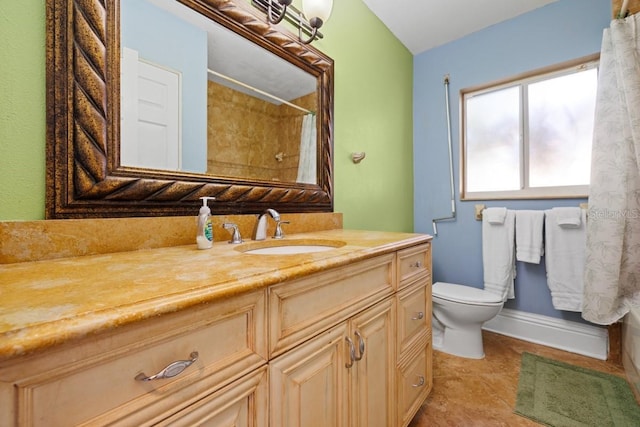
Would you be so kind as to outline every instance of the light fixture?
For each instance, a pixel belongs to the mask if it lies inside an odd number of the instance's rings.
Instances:
[[[303,12],[291,5],[292,0],[252,0],[253,5],[265,13],[269,23],[274,24],[279,24],[284,18],[298,29],[300,42],[304,44],[308,44],[315,40],[324,37],[318,30],[327,20],[332,12],[333,0],[302,0],[302,6]],[[303,39],[303,33],[309,36]]]

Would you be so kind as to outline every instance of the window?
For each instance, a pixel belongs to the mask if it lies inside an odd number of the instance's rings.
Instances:
[[[548,69],[540,70],[527,75],[479,88],[461,90],[463,126],[462,139],[462,199],[499,199],[581,197],[587,196],[590,176],[591,148],[597,85],[597,71],[598,59],[597,55]]]

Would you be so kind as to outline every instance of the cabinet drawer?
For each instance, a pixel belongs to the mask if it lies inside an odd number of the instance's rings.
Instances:
[[[429,243],[424,244],[398,251],[398,283],[400,287],[406,286],[413,278],[426,273],[430,273],[431,265],[431,244]]]
[[[399,292],[396,297],[398,301],[398,319],[397,323],[398,327],[397,339],[398,359],[402,358],[410,347],[414,346],[417,340],[431,328],[431,294],[430,277],[426,276],[416,280],[404,289]]]
[[[183,410],[157,424],[157,426],[188,427],[196,426],[207,427],[231,426],[240,427],[268,427],[268,392],[267,367],[264,366],[216,392],[200,400]]]
[[[395,254],[390,254],[359,262],[353,265],[337,268],[301,279],[273,286],[269,290],[269,336],[270,358],[278,355],[299,343],[344,320],[363,309],[393,293],[395,273]]]
[[[105,334],[39,357],[35,357],[12,368],[0,369],[0,380],[4,382],[9,376],[16,385],[18,416],[17,425],[92,425],[122,422],[131,425],[142,425],[158,421],[254,369],[266,363],[265,291],[261,291],[189,310],[144,321],[118,331]],[[136,380],[136,375],[154,375],[173,362],[188,359],[193,351],[198,352],[198,360],[177,375],[170,378],[147,381]]]
[[[414,348],[415,353],[398,367],[398,392],[399,418],[398,426],[407,426],[428,395],[432,387],[431,344],[430,335],[423,335],[421,342]]]

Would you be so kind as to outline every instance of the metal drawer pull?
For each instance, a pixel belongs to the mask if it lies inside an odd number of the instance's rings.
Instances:
[[[416,316],[411,318],[413,320],[420,320],[424,318],[424,312],[418,312]]]
[[[423,263],[421,261],[417,261],[414,263],[410,264],[410,267],[420,268],[423,267]]]
[[[425,384],[425,380],[424,376],[420,375],[419,378],[419,382],[417,384],[413,384],[412,387],[420,387],[424,385]]]
[[[184,371],[188,367],[197,361],[199,354],[195,351],[190,354],[190,360],[179,360],[172,363],[168,365],[162,370],[156,374],[148,377],[143,373],[138,374],[135,378],[135,380],[142,381],[148,381],[160,379],[165,379],[174,377],[178,375]]]
[[[355,350],[355,346],[353,342],[349,337],[345,337],[345,340],[348,342],[349,346],[350,354],[350,358],[349,362],[345,364],[346,369],[347,368],[351,368],[353,365],[353,363],[356,359]]]
[[[365,343],[363,338],[361,334],[357,331],[356,330],[354,334],[358,337],[359,343],[359,349],[360,355],[355,358],[355,361],[360,361],[362,358],[364,354],[365,350]]]

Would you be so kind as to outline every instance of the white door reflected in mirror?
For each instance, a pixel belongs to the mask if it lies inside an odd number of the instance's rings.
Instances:
[[[124,47],[121,62],[121,91],[122,95],[121,106],[122,110],[121,123],[121,164],[128,166],[157,169],[181,170],[181,141],[180,104],[181,78],[180,73],[140,60],[137,51]]]

